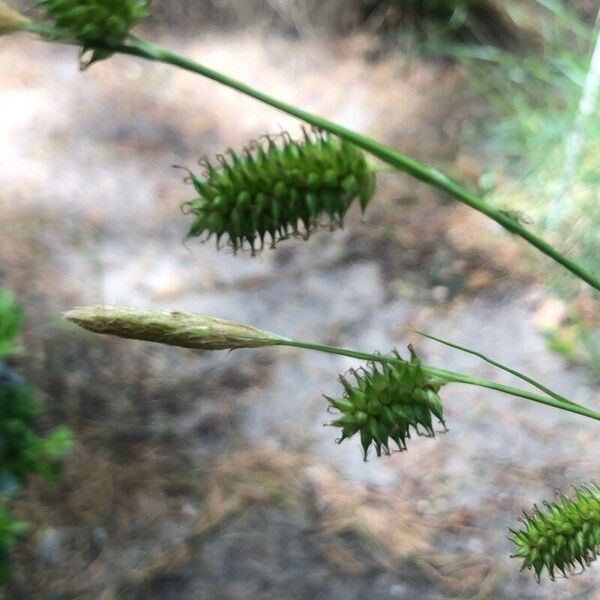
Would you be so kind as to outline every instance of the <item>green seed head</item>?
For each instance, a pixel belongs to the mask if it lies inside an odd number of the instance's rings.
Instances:
[[[149,14],[152,0],[37,0],[36,5],[44,11],[48,19],[52,21],[57,31],[55,38],[63,40],[77,41],[82,47],[84,52],[97,43],[116,44],[123,42],[134,25]],[[94,50],[90,63],[105,58],[112,53],[107,50]]]
[[[433,427],[434,417],[444,426],[442,403],[438,395],[441,384],[438,380],[434,380],[423,370],[421,362],[411,349],[412,357],[410,361],[403,361],[395,350],[393,354],[397,361],[385,363],[371,363],[368,369],[352,370],[353,382],[344,376],[339,377],[345,391],[344,397],[338,399],[327,398],[332,408],[342,414],[331,424],[342,429],[341,441],[358,433],[360,434],[365,461],[371,444],[375,447],[377,456],[390,453],[390,441],[395,442],[399,450],[406,450],[406,440],[411,437],[411,431],[430,437],[436,436]]]
[[[544,569],[553,581],[557,572],[565,576],[574,572],[578,567],[583,568],[595,560],[600,553],[600,488],[595,482],[575,489],[575,497],[570,499],[559,493],[555,502],[544,502],[544,509],[534,506],[530,513],[525,513],[521,520],[523,527],[520,531],[510,530],[513,535],[511,539],[517,547],[517,552],[511,556],[523,559],[523,568],[533,569],[539,582]]]
[[[235,251],[249,246],[253,254],[263,248],[266,239],[274,247],[276,242],[287,238],[291,235],[301,235],[306,238],[322,223],[333,229],[342,225],[344,216],[354,200],[358,198],[363,212],[373,195],[375,184],[375,171],[358,148],[343,140],[320,131],[310,134],[305,131],[303,139],[294,142],[288,134],[281,135],[279,143],[274,137],[267,137],[265,143],[254,143],[239,154],[231,150],[224,156],[218,157],[218,166],[204,160],[205,171],[202,177],[190,172],[190,178],[199,196],[186,204],[187,209],[196,217],[188,236],[216,237],[217,245],[224,237]]]

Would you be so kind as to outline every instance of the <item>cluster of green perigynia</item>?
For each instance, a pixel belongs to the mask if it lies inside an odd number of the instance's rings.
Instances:
[[[575,488],[575,497],[571,499],[561,494],[556,501],[544,502],[544,510],[535,505],[531,513],[524,513],[522,519],[523,529],[516,531],[511,529],[512,539],[518,549],[513,557],[523,558],[523,568],[533,569],[539,581],[545,568],[553,581],[557,571],[565,577],[578,567],[583,568],[595,560],[600,553],[600,487],[593,483]]]
[[[119,44],[125,39],[134,25],[149,14],[152,0],[37,0],[36,4],[52,22],[56,30],[56,38],[79,42],[85,51],[96,43]],[[96,50],[92,60],[98,60],[110,55],[110,50]]]
[[[399,450],[406,450],[406,440],[411,437],[411,430],[421,435],[434,437],[435,433],[433,426],[434,416],[445,427],[443,415],[443,406],[438,395],[442,383],[427,374],[411,347],[411,361],[404,361],[395,350],[393,354],[394,362],[371,363],[368,369],[351,370],[354,381],[350,381],[344,376],[339,376],[345,391],[344,397],[335,399],[327,397],[332,407],[340,412],[341,416],[330,424],[342,428],[341,442],[359,432],[365,460],[370,446],[374,445],[377,456],[390,453],[390,441],[395,442]]]
[[[234,251],[249,246],[252,252],[263,248],[266,239],[271,245],[292,235],[308,236],[321,224],[334,228],[342,225],[344,216],[354,200],[358,199],[363,212],[373,195],[375,186],[375,171],[362,152],[353,144],[324,132],[316,131],[310,134],[305,131],[303,139],[297,141],[282,133],[279,143],[275,138],[267,136],[265,143],[256,143],[246,148],[239,154],[231,150],[218,158],[218,167],[205,160],[205,172],[202,178],[190,172],[190,178],[199,196],[186,204],[187,209],[196,217],[188,236],[216,237],[217,245],[224,236]]]

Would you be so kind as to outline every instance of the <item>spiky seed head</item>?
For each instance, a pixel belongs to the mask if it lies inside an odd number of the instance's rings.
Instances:
[[[216,350],[259,347],[273,345],[281,341],[281,337],[252,327],[227,320],[192,313],[110,306],[91,306],[74,309],[64,314],[64,318],[92,332],[195,349]]]
[[[354,200],[358,199],[363,212],[374,195],[375,171],[362,152],[352,144],[322,131],[316,130],[311,133],[305,131],[302,139],[293,141],[287,133],[276,138],[267,136],[264,142],[252,144],[239,153],[229,150],[226,156],[219,156],[217,165],[204,161],[205,171],[201,177],[190,171],[190,178],[199,196],[184,205],[196,217],[188,237],[203,236],[208,239],[214,236],[218,244],[224,237],[235,251],[248,246],[253,253],[263,248],[266,239],[272,245],[295,234],[306,238],[321,224],[334,228],[342,226],[345,214]]]
[[[557,573],[567,576],[579,568],[585,568],[600,555],[600,487],[595,483],[574,487],[574,498],[569,498],[559,493],[554,501],[544,502],[543,508],[535,506],[521,518],[522,530],[511,530],[511,539],[517,547],[517,552],[511,556],[524,560],[522,568],[533,569],[539,582],[545,569],[553,581]]]
[[[122,43],[136,23],[147,16],[150,11],[152,0],[36,0],[36,4],[53,24],[56,29],[55,39],[74,41],[80,44],[83,52],[93,48],[94,44],[101,43],[112,45]],[[93,51],[92,57],[88,64],[107,57],[112,53],[108,50],[97,50]]]
[[[0,1],[0,35],[6,35],[26,30],[31,21],[10,7],[4,2]]]
[[[350,371],[352,377],[340,376],[340,381],[344,388],[344,396],[340,398],[327,398],[332,408],[338,411],[341,415],[330,424],[342,429],[340,442],[359,433],[365,460],[371,446],[374,446],[377,456],[390,453],[391,441],[402,451],[406,449],[406,440],[411,437],[411,431],[430,437],[435,437],[434,422],[436,418],[445,428],[442,403],[438,395],[442,382],[428,375],[424,369],[420,360],[411,348],[411,361],[404,361],[397,352],[393,351],[393,362],[370,363],[368,367]]]

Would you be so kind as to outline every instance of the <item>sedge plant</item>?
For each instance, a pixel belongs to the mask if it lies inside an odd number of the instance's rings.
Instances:
[[[248,247],[252,253],[294,235],[308,237],[322,222],[333,229],[341,224],[348,208],[356,200],[365,211],[374,196],[376,173],[372,158],[435,187],[486,216],[512,234],[518,236],[595,290],[600,292],[600,279],[534,232],[510,211],[499,209],[437,169],[420,162],[362,134],[276,98],[245,83],[134,35],[130,29],[152,9],[150,0],[36,0],[40,19],[27,19],[0,1],[0,33],[32,32],[45,41],[72,44],[80,49],[83,68],[117,53],[159,62],[206,77],[301,120],[313,128],[296,141],[286,134],[252,143],[243,149],[228,150],[214,162],[205,161],[203,173],[188,172],[197,196],[184,204],[193,219],[188,235],[226,241],[235,251]],[[437,429],[445,429],[442,387],[451,384],[479,386],[600,421],[600,413],[566,399],[531,378],[471,350],[440,340],[462,351],[470,352],[538,388],[536,393],[424,364],[412,347],[404,358],[395,350],[388,354],[374,354],[289,338],[230,321],[186,313],[140,310],[121,307],[91,306],[67,312],[66,319],[94,332],[202,350],[214,350],[282,346],[347,356],[363,362],[364,366],[340,377],[340,395],[325,400],[337,417],[330,424],[340,430],[339,441],[358,436],[365,459],[371,450],[378,456],[406,448],[412,433],[434,436]],[[517,557],[539,577],[545,570],[552,578],[557,571],[567,573],[577,564],[587,564],[599,553],[600,535],[596,487],[578,488],[576,499],[547,505],[547,512],[536,509],[524,517],[524,530],[512,532]]]

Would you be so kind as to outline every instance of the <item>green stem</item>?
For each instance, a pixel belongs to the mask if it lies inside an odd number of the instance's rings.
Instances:
[[[446,378],[448,382],[461,383],[485,388],[516,396],[565,411],[570,412],[596,420],[600,420],[600,413],[571,402],[565,403],[552,397],[544,397],[522,390],[487,380],[474,377],[454,372],[428,367],[425,369],[432,375],[442,378]]]
[[[504,212],[489,205],[475,194],[437,169],[430,167],[354,131],[270,96],[252,87],[208,67],[144,40],[132,36],[130,42],[122,45],[97,45],[97,49],[103,49],[169,64],[206,77],[315,126],[339,136],[351,142],[390,165],[442,190],[472,208],[480,212],[496,222],[512,234],[518,235],[546,255],[600,292],[600,279],[566,256]]]
[[[528,376],[518,371],[496,361],[477,351],[467,348],[427,333],[422,332],[418,330],[412,330],[416,333],[426,338],[430,339],[447,346],[475,356],[488,363],[528,383],[548,395],[564,403],[573,404],[573,402],[551,390],[539,382]]]
[[[600,414],[570,401],[562,401],[554,397],[546,397],[484,379],[474,377],[456,372],[424,366],[424,371],[449,383],[459,383],[486,388],[525,399],[596,420],[600,420]],[[294,347],[353,358],[366,361],[374,361],[384,363],[398,363],[397,358],[331,346],[309,343],[287,338],[283,338],[274,345]]]
[[[398,361],[395,358],[381,355],[362,352],[338,347],[305,342],[287,338],[282,338],[276,345],[295,347],[325,353],[349,357],[364,361],[375,361],[385,363],[393,363]]]
[[[264,331],[240,323],[197,314],[101,305],[75,308],[64,315],[66,319],[89,331],[131,339],[136,339],[182,347],[212,350],[273,346],[286,346],[350,357],[360,360],[392,364],[406,364],[398,355],[393,356],[367,353],[338,347],[306,342]],[[500,384],[459,373],[423,366],[424,370],[441,385],[450,382],[462,383],[491,389],[599,420],[600,414],[561,398],[549,391],[549,398]]]

